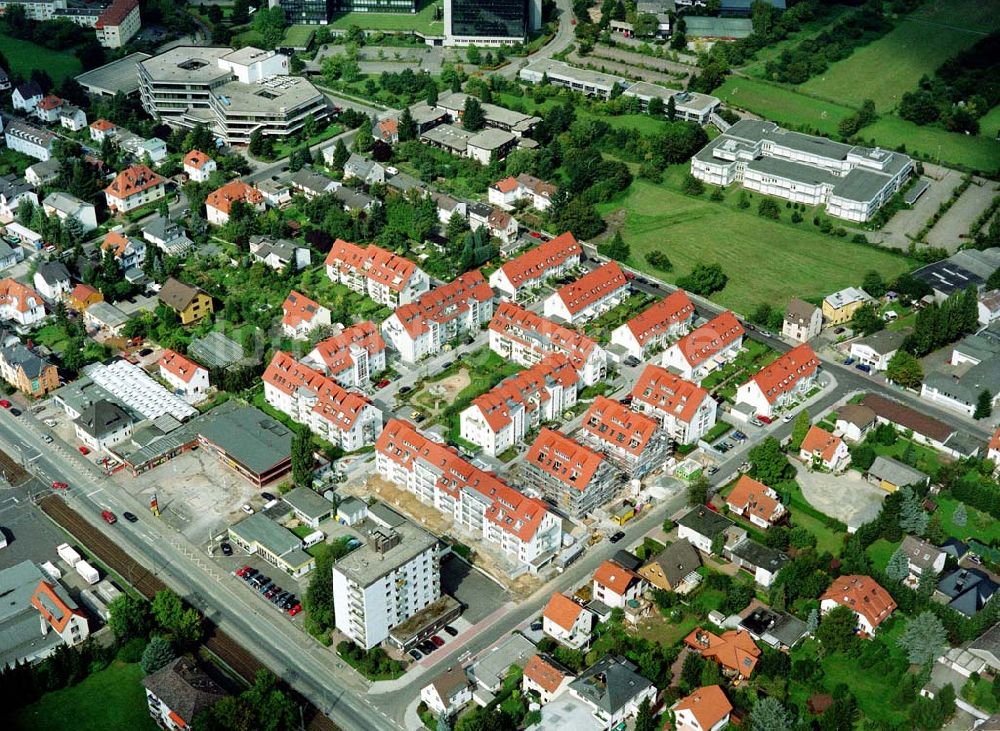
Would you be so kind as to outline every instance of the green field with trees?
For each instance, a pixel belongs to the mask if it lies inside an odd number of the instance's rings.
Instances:
[[[809,128],[826,135],[837,135],[839,122],[855,111],[847,106],[809,97],[781,85],[756,79],[729,77],[724,84],[712,93],[728,105],[746,110],[791,128]]]

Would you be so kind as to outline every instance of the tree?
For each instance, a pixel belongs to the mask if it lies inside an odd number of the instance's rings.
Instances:
[[[669,122],[674,122],[676,119],[676,103],[673,95],[668,98],[666,106],[666,114]]]
[[[462,120],[462,124],[465,129],[471,132],[479,131],[485,127],[485,115],[479,100],[469,95],[466,100],[463,111]]]
[[[771,695],[755,702],[750,714],[750,724],[752,731],[792,731],[793,721],[791,714],[779,700]]]
[[[633,727],[635,731],[656,731],[656,722],[651,709],[649,698],[644,698],[639,707]]]
[[[630,254],[630,247],[624,242],[620,231],[616,231],[614,237],[609,241],[598,244],[597,249],[598,253],[611,259],[623,262],[627,261]]]
[[[980,420],[992,416],[992,404],[993,398],[989,389],[983,389],[978,396],[976,407],[973,415],[976,420]]]
[[[909,662],[923,668],[930,665],[947,645],[947,632],[942,622],[934,612],[927,610],[910,620],[901,636],[897,640],[897,644],[906,651]]]
[[[838,605],[826,614],[822,619],[816,633],[816,637],[829,652],[845,652],[854,644],[857,619],[853,611],[846,606]]]
[[[886,293],[887,289],[885,282],[878,271],[871,270],[866,273],[862,283],[862,289],[871,296],[875,298],[880,298]]]
[[[202,617],[195,608],[185,608],[183,602],[175,593],[168,589],[157,592],[151,606],[152,614],[158,625],[173,636],[174,640],[183,646],[193,646],[201,640],[203,634]]]
[[[701,676],[705,661],[698,653],[689,653],[683,662],[680,680],[681,685],[689,690],[696,688],[700,685]]]
[[[800,448],[811,426],[811,419],[808,410],[803,409],[796,417],[790,437],[790,443],[791,449],[797,452]]]
[[[752,473],[755,478],[766,485],[772,486],[777,484],[791,474],[792,468],[786,456],[782,451],[779,442],[774,437],[769,436],[749,451],[748,458],[752,465]]]
[[[922,536],[926,530],[929,518],[922,506],[919,498],[908,485],[900,490],[903,496],[899,516],[899,527],[904,532]]]
[[[777,203],[777,202],[769,198],[763,198],[758,205],[758,215],[761,217],[776,220],[780,219],[780,208]]]
[[[449,721],[448,715],[443,711],[437,717],[436,727],[436,731],[451,731],[451,725]]]
[[[867,336],[884,329],[884,321],[879,317],[875,308],[867,306],[861,306],[854,312],[851,322],[851,328],[857,334]]]
[[[338,138],[335,144],[332,159],[332,167],[337,170],[342,170],[349,158],[350,154],[346,147],[342,138]]]
[[[815,634],[819,625],[819,611],[815,607],[811,609],[806,622],[806,631],[811,635]]]
[[[373,123],[371,119],[366,117],[361,123],[358,128],[354,140],[354,150],[360,152],[367,152],[371,151],[374,145],[373,130]]]
[[[705,264],[700,263],[695,265],[689,274],[681,277],[676,281],[677,286],[699,295],[708,296],[725,288],[728,279],[719,263]]]
[[[249,731],[259,729],[263,731],[274,731],[295,728],[299,725],[299,709],[293,699],[277,687],[277,678],[268,671],[263,669],[258,671],[253,685],[238,696],[226,696],[197,715],[191,725],[201,731]]]
[[[894,581],[903,581],[909,574],[909,558],[901,549],[897,549],[893,554],[887,564],[885,571],[887,577]]]
[[[151,621],[149,603],[142,599],[137,598],[127,594],[122,594],[108,604],[109,619],[108,623],[119,643],[123,643],[134,638],[145,637],[149,630]]]
[[[658,118],[662,117],[664,113],[664,103],[661,97],[652,97],[647,106],[647,113],[651,116]]]
[[[140,667],[146,675],[150,675],[168,664],[175,659],[176,654],[171,643],[164,637],[157,635],[152,637],[150,641],[143,652],[140,663]]]
[[[661,271],[668,272],[673,271],[673,265],[665,253],[661,251],[655,250],[646,253],[645,258],[650,265]]]
[[[702,195],[705,191],[705,187],[702,181],[690,174],[688,174],[683,181],[681,190],[684,194],[695,197]]]
[[[966,526],[968,518],[967,510],[965,504],[959,501],[954,510],[952,516],[952,522],[955,526],[962,527]]]
[[[688,484],[686,493],[687,497],[688,505],[692,506],[705,505],[708,500],[709,493],[711,486],[704,474],[702,472]]]
[[[686,34],[686,22],[681,15],[677,20],[671,36],[671,40],[670,45],[673,50],[685,50],[687,46]]]
[[[299,427],[293,437],[291,447],[291,454],[293,481],[299,486],[312,486],[312,475],[315,462],[311,432],[305,427]]]
[[[435,107],[438,102],[438,89],[435,83],[431,82],[427,88],[427,93],[426,102],[428,106]]]
[[[411,114],[409,107],[404,107],[398,121],[398,136],[400,142],[412,140],[416,139],[417,133],[417,125]]]
[[[887,366],[886,375],[888,379],[906,388],[917,388],[921,385],[923,378],[923,369],[920,360],[910,353],[900,349],[895,354],[890,360]]]

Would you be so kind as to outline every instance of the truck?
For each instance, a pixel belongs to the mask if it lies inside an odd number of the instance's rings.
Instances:
[[[58,546],[56,550],[59,556],[71,567],[75,567],[76,564],[82,560],[80,554],[68,544],[65,543]]]
[[[320,529],[309,534],[302,539],[304,548],[309,548],[321,542],[325,539],[325,534]]]
[[[81,559],[76,563],[74,567],[78,574],[89,584],[94,585],[100,580],[99,572],[87,562]]]

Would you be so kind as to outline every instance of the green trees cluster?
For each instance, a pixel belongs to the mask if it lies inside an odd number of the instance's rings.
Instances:
[[[933,303],[918,311],[913,330],[903,346],[906,351],[918,357],[925,355],[968,334],[975,332],[978,327],[978,301],[975,287],[970,287],[965,290],[953,292],[942,304]]]
[[[280,731],[298,727],[300,720],[299,708],[292,697],[279,687],[277,678],[267,670],[262,669],[257,672],[253,685],[238,695],[228,695],[198,714],[192,722],[192,726],[202,731]]]
[[[691,272],[677,279],[677,286],[698,295],[708,296],[725,288],[729,278],[723,271],[720,264],[716,263],[707,264],[699,263],[693,267]]]
[[[600,243],[597,247],[598,254],[622,262],[626,262],[630,255],[630,247],[624,242],[620,231],[616,231],[615,235],[609,240]]]

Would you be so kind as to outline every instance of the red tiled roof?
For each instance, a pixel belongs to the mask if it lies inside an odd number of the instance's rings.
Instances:
[[[624,596],[633,584],[643,581],[642,577],[610,560],[605,560],[596,570],[593,577],[593,581],[620,596]]]
[[[271,362],[262,376],[262,380],[289,395],[301,387],[317,395],[317,400],[313,412],[328,420],[338,429],[344,431],[350,430],[364,410],[370,405],[370,401],[358,393],[346,390],[333,380],[295,360],[290,354],[276,350]]]
[[[566,435],[544,427],[531,446],[526,457],[526,464],[530,464],[557,479],[564,484],[577,490],[584,491],[603,461],[603,456],[592,450],[578,443]]]
[[[669,414],[681,422],[689,423],[695,416],[699,408],[709,396],[708,391],[695,384],[680,377],[659,366],[650,364],[646,366],[636,383],[631,393],[633,400],[646,404],[652,408]]]
[[[727,631],[720,636],[698,627],[684,639],[686,645],[698,651],[704,658],[712,660],[724,668],[738,673],[741,677],[748,678],[752,674],[761,652],[746,630]]]
[[[475,398],[470,405],[478,408],[492,431],[497,433],[511,422],[511,410],[517,404],[521,404],[529,414],[549,400],[548,386],[557,384],[566,387],[575,386],[579,380],[578,374],[564,354],[555,353],[545,357],[542,361],[526,370],[507,378],[490,391]]]
[[[538,352],[563,352],[578,371],[582,370],[597,345],[595,341],[576,331],[557,324],[511,302],[505,301],[500,303],[488,328],[506,337],[516,340]]]
[[[183,165],[186,167],[192,167],[200,170],[205,165],[213,159],[199,150],[192,150],[187,153],[183,159]]]
[[[657,421],[647,416],[633,411],[620,402],[598,395],[584,416],[581,428],[589,434],[613,447],[623,448],[633,456],[641,455],[658,429]]]
[[[206,370],[200,365],[177,352],[170,349],[165,349],[158,363],[160,367],[185,382],[190,382],[198,370]]]
[[[362,247],[357,244],[338,239],[334,243],[325,261],[326,265],[338,268],[342,271],[351,270],[386,286],[397,293],[404,288],[417,269],[416,264],[409,260],[374,244]]]
[[[64,101],[56,95],[47,95],[37,104],[37,108],[47,111],[55,110],[63,105]]]
[[[395,119],[389,118],[381,120],[378,124],[378,128],[382,138],[385,141],[397,136],[398,134],[398,121]]]
[[[575,314],[582,311],[593,304],[612,294],[630,286],[628,280],[617,263],[612,261],[605,264],[589,272],[577,280],[560,288],[555,294],[563,303],[570,314]]]
[[[109,231],[101,245],[102,252],[111,249],[115,258],[119,258],[124,255],[129,244],[129,238],[119,231]]]
[[[694,330],[679,340],[676,344],[682,354],[691,367],[696,367],[741,338],[745,334],[745,330],[731,311],[725,311],[710,321]]]
[[[662,299],[628,321],[626,325],[636,339],[640,346],[644,346],[647,341],[669,330],[678,323],[690,320],[694,315],[694,306],[686,292],[679,289]]]
[[[988,449],[991,451],[1000,451],[1000,427],[998,427],[996,431],[993,435],[989,443]]]
[[[291,290],[282,306],[284,315],[282,321],[283,325],[296,329],[300,324],[311,322],[318,312],[321,306],[313,300],[298,292]]]
[[[386,346],[378,327],[372,321],[365,321],[346,329],[339,335],[333,336],[317,343],[313,351],[324,364],[332,375],[336,375],[353,365],[353,358],[351,354],[351,346],[357,346],[367,351],[371,355],[385,350]]]
[[[40,305],[43,301],[41,297],[32,287],[17,281],[12,278],[0,279],[0,304],[6,305],[16,302],[16,308],[18,312],[28,312],[31,308],[29,300],[34,299],[35,305]]]
[[[107,131],[112,130],[117,128],[115,124],[104,118],[100,118],[90,124],[90,128],[95,129],[99,131]]]
[[[700,727],[704,731],[710,731],[731,713],[733,708],[719,684],[700,688],[678,702],[674,709],[678,711],[689,711],[694,717]]]
[[[884,620],[888,618],[897,606],[891,595],[872,578],[864,575],[845,575],[835,579],[820,599],[833,601],[865,617],[872,628],[876,629]]]
[[[745,514],[756,515],[769,523],[779,516],[783,509],[782,503],[772,495],[773,491],[762,483],[744,474],[739,479],[727,499],[727,503],[739,512]]]
[[[566,232],[504,264],[501,269],[515,288],[519,287],[527,280],[542,278],[548,270],[561,265],[569,258],[582,255],[582,248],[571,232]]]
[[[452,281],[423,293],[416,301],[401,306],[395,311],[395,315],[412,339],[431,329],[429,322],[444,324],[457,318],[469,310],[471,302],[485,303],[493,298],[493,291],[478,269],[464,273]]]
[[[91,286],[84,283],[78,283],[70,293],[71,299],[81,303],[85,303],[93,297],[97,295],[101,301],[104,298],[101,292]]]
[[[154,187],[164,184],[165,180],[147,166],[139,164],[128,168],[117,175],[110,185],[105,188],[105,192],[116,198],[124,199]]]
[[[810,376],[816,372],[820,362],[811,347],[804,343],[781,355],[778,359],[761,369],[751,378],[758,386],[769,403],[774,403],[780,395],[793,389],[800,379]]]
[[[58,595],[52,585],[45,581],[40,581],[32,595],[31,603],[42,615],[45,619],[57,632],[61,633],[69,622],[73,615],[84,616],[77,610],[72,610]]]
[[[566,678],[565,674],[560,670],[556,668],[539,655],[533,655],[524,667],[523,677],[531,681],[549,694],[555,693]]]
[[[138,0],[114,0],[100,15],[95,28],[102,29],[107,26],[119,26],[126,18],[138,5]]]
[[[206,200],[206,205],[228,215],[233,201],[242,201],[252,206],[260,205],[264,200],[262,194],[255,188],[238,179],[229,182],[209,194]]]
[[[554,592],[546,606],[543,612],[543,616],[565,630],[570,632],[584,608],[570,598],[559,592]]]
[[[805,451],[811,454],[819,454],[823,460],[828,462],[833,459],[838,448],[842,442],[841,438],[813,424],[810,428],[800,447],[800,451]]]
[[[512,175],[493,184],[492,187],[501,192],[502,193],[507,193],[512,192],[519,187],[518,182]]]

